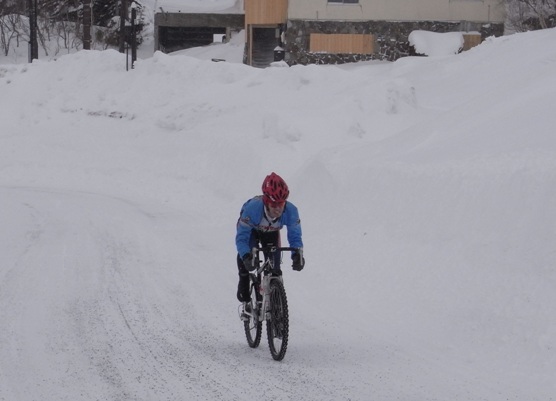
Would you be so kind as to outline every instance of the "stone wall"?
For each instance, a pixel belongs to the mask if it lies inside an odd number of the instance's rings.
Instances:
[[[404,22],[378,21],[348,21],[292,20],[288,20],[285,35],[285,42],[283,46],[287,52],[285,60],[289,65],[302,64],[339,64],[351,62],[371,60],[382,60],[393,61],[399,58],[413,54],[408,41],[409,34],[415,30],[422,30],[442,33],[458,31],[473,31],[480,32],[483,39],[490,36],[503,36],[504,28],[503,24],[490,24],[463,22],[444,22],[426,21]],[[376,53],[371,54],[343,54],[309,53],[309,39],[311,33],[338,34],[372,34],[375,38]]]

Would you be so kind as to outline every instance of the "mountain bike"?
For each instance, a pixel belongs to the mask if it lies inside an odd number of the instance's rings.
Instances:
[[[281,361],[284,357],[287,349],[289,330],[289,320],[287,299],[282,277],[271,273],[274,267],[275,253],[286,251],[303,253],[301,248],[283,247],[269,246],[271,247],[253,247],[252,252],[255,269],[249,273],[250,279],[250,287],[251,301],[244,305],[243,318],[245,332],[248,344],[252,349],[259,346],[262,334],[262,323],[266,320],[267,336],[270,352],[274,360]],[[261,264],[259,257],[261,251],[266,260]]]

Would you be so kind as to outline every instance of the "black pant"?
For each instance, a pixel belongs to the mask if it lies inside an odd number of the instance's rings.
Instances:
[[[244,265],[241,255],[237,254],[237,261],[239,280],[237,294],[237,299],[241,302],[250,302],[249,281],[249,273]],[[260,232],[252,229],[250,239],[250,248],[254,247],[258,245],[265,246],[280,246],[280,231]],[[273,274],[277,275],[281,275],[280,262],[281,253],[275,253],[275,256]],[[265,260],[268,255],[265,254]]]

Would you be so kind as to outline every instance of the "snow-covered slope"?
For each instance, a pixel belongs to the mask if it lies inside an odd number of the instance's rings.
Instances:
[[[273,400],[527,400],[546,401],[554,398],[556,273],[556,150],[554,100],[556,89],[556,29],[492,39],[467,53],[446,57],[406,58],[393,63],[255,69],[236,63],[215,63],[186,56],[153,55],[126,73],[124,56],[114,52],[81,52],[49,62],[0,66],[0,323],[0,400],[242,400],[255,397]],[[241,202],[258,193],[263,177],[274,170],[290,184],[291,200],[301,209],[307,266],[300,274],[284,267],[291,317],[290,345],[284,362],[273,362],[264,343],[256,350],[248,349],[237,313],[234,229]]]

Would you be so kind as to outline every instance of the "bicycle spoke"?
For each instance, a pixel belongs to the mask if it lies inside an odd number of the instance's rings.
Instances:
[[[273,255],[277,252],[289,251],[294,252],[299,252],[300,248],[271,246],[253,247],[252,255],[257,261],[261,251],[265,257],[264,263],[257,262],[258,268],[250,274],[251,305],[251,311],[245,314],[250,318],[244,318],[244,327],[247,340],[250,347],[255,348],[260,344],[262,325],[262,320],[266,321],[268,341],[271,355],[275,360],[279,361],[283,359],[287,350],[289,331],[289,320],[287,299],[281,276],[277,277],[273,275]],[[264,296],[258,291],[260,284],[266,291]],[[263,297],[265,304],[263,308]],[[261,278],[265,280],[263,284]]]

